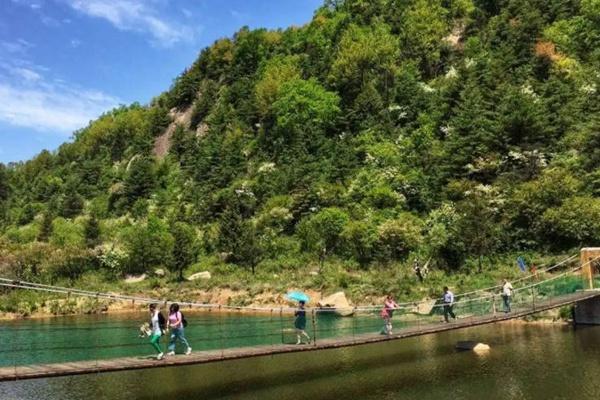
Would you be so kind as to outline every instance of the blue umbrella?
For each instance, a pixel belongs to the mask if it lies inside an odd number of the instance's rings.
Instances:
[[[300,301],[307,303],[309,302],[309,298],[305,293],[297,291],[292,291],[294,292],[289,292],[284,296],[289,300],[301,302]]]

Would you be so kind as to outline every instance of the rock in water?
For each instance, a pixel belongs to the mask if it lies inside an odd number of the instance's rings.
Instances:
[[[456,343],[456,348],[460,350],[471,350],[476,352],[487,351],[490,349],[490,346],[486,344],[480,342],[474,341],[461,341]]]
[[[318,302],[318,306],[322,308],[333,308],[336,314],[342,316],[352,316],[354,311],[352,307],[349,303],[346,297],[344,292],[337,292],[327,297],[322,299]]]

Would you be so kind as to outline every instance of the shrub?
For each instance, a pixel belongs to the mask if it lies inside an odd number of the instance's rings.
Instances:
[[[419,218],[409,213],[403,213],[396,219],[386,221],[378,227],[378,231],[377,248],[382,259],[387,260],[401,259],[407,256],[410,251],[414,250],[421,244],[423,239],[421,231],[423,224]]]

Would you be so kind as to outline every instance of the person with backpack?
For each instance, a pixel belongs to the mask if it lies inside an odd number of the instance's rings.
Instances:
[[[169,342],[167,355],[171,356],[175,354],[175,349],[176,341],[179,340],[186,346],[186,350],[185,354],[187,355],[191,354],[192,349],[189,344],[185,337],[184,332],[184,327],[187,326],[187,322],[182,314],[179,310],[179,305],[176,303],[172,303],[169,310],[169,315],[167,323],[167,330],[171,328],[170,340]]]
[[[160,339],[163,334],[165,325],[165,319],[161,312],[157,308],[157,304],[150,304],[149,309],[151,318],[150,323],[150,327],[151,331],[150,336],[150,343],[158,353],[157,360],[161,360],[163,358],[164,354],[160,345]]]

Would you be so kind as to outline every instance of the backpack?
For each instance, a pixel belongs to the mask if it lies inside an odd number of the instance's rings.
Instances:
[[[160,311],[158,314],[158,320],[160,329],[164,332],[166,329],[166,321],[162,313]]]
[[[180,312],[182,325],[184,328],[187,327],[188,323],[183,314],[183,313]]]

